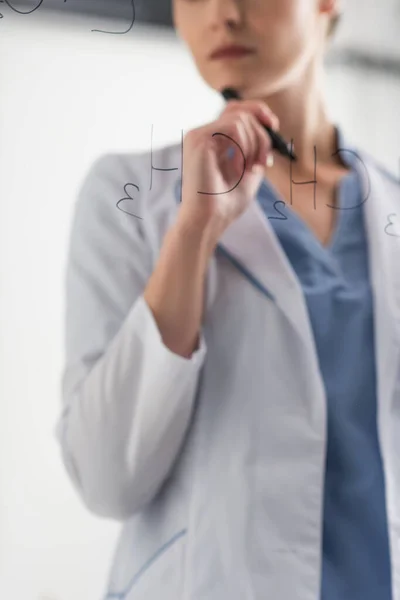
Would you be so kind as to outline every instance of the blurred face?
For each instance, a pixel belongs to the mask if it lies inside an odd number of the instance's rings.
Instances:
[[[323,57],[327,23],[333,8],[334,0],[173,0],[173,15],[175,27],[180,38],[185,42],[192,54],[199,72],[203,78],[213,89],[220,90],[226,86],[234,86],[240,91],[252,92],[257,95],[268,95],[276,92],[299,78],[313,59]],[[216,49],[227,44],[238,44],[251,48],[253,52],[241,56],[231,57],[210,58],[210,53]]]

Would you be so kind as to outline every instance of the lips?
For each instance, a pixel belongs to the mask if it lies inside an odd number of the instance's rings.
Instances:
[[[213,52],[210,56],[211,59],[228,58],[232,58],[244,56],[254,52],[254,50],[250,48],[244,46],[236,45],[230,45],[224,46],[219,48]]]

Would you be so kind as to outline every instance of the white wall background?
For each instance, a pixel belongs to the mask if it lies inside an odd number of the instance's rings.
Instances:
[[[71,20],[61,13],[45,21],[39,12],[24,16],[5,11],[0,27],[0,597],[9,600],[100,600],[120,525],[92,516],[82,507],[64,471],[53,432],[60,406],[60,380],[63,363],[63,282],[70,220],[78,186],[94,159],[103,152],[149,149],[152,123],[154,127],[153,147],[180,140],[180,132],[214,118],[222,105],[218,95],[207,88],[197,74],[188,53],[173,36],[134,25],[128,36],[91,33],[91,28],[121,29],[121,25],[90,19]],[[332,114],[351,137],[397,174],[400,155],[400,79],[336,68],[329,71],[328,84]]]

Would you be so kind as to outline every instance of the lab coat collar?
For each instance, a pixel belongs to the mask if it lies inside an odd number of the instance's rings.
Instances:
[[[341,129],[336,125],[337,144],[342,159],[358,173],[362,188],[364,222],[368,245],[368,262],[374,309],[374,329],[377,372],[377,388],[380,410],[380,429],[385,430],[389,425],[395,396],[394,392],[400,363],[400,212],[399,205],[400,183],[377,164],[373,157],[360,150],[345,137]],[[307,307],[300,282],[283,249],[259,202],[255,200],[224,232],[220,238],[216,251],[226,257],[269,302],[273,301],[287,319],[304,344],[315,373],[319,372],[317,352]],[[175,188],[176,201],[179,205],[181,180],[177,180]],[[318,377],[321,390],[323,381]]]
[[[382,171],[366,153],[359,153],[366,167],[361,167],[363,174],[363,184],[367,199],[365,203],[364,218],[368,243],[368,259],[374,307],[374,330],[378,388],[378,398],[380,406],[380,421],[379,426],[382,434],[390,429],[390,422],[396,396],[394,392],[400,369],[400,214],[399,206],[400,183]],[[389,436],[381,435],[381,442],[385,445],[389,440]],[[396,500],[392,497],[389,502],[393,506]],[[391,519],[397,513],[393,510]],[[371,192],[367,196],[368,188]]]
[[[303,340],[313,352],[316,359],[314,342],[306,304],[299,279],[284,252],[272,226],[266,217],[258,201],[250,203],[247,210],[226,229],[219,240],[218,249],[233,261],[242,271],[250,276],[262,292],[277,304],[289,320]],[[341,152],[340,157],[350,166],[354,166],[354,150],[344,138],[340,129],[336,126],[337,148],[348,148],[351,152]],[[266,184],[264,179],[259,187],[259,192]]]
[[[385,391],[390,385],[389,371],[393,374],[393,363],[397,354],[395,339],[399,339],[400,317],[400,218],[400,211],[397,204],[400,187],[397,181],[379,167],[371,156],[357,148],[343,133],[342,129],[336,125],[337,145],[341,159],[358,173],[362,186],[364,203],[363,210],[368,246],[370,277],[375,309],[375,327],[381,374],[379,386]],[[255,201],[222,233],[216,250],[232,262],[243,274],[269,301],[273,301],[284,314],[317,360],[314,340],[307,308],[300,282],[259,202]],[[181,178],[175,183],[175,196],[178,206],[180,202]],[[263,179],[261,186],[266,185]]]
[[[342,160],[358,172],[362,184],[364,204],[364,215],[369,252],[370,273],[374,299],[378,308],[377,321],[377,330],[379,340],[383,334],[381,355],[392,364],[394,351],[393,342],[400,337],[394,335],[393,328],[400,326],[400,271],[398,267],[400,256],[400,239],[394,236],[394,225],[391,233],[386,227],[389,215],[397,212],[400,222],[400,212],[395,203],[395,197],[399,192],[395,181],[384,175],[371,157],[356,148],[343,134],[340,128],[336,126],[337,142]],[[273,300],[289,320],[316,359],[316,350],[306,304],[299,279],[286,256],[272,227],[259,204],[256,200],[250,204],[247,210],[226,229],[219,240],[218,249],[255,282],[260,291]],[[389,379],[385,381],[382,373],[380,385],[384,388],[390,385]]]

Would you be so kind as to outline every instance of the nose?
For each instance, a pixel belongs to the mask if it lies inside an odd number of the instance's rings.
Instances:
[[[214,28],[226,27],[230,29],[236,29],[242,25],[244,16],[244,11],[243,0],[211,0],[209,10],[209,16],[211,23]]]

